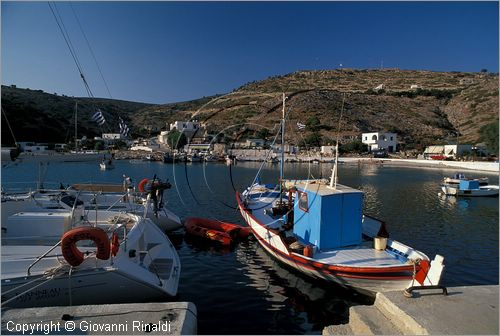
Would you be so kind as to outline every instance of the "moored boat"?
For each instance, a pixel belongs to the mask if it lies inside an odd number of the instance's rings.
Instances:
[[[426,254],[387,237],[383,222],[362,214],[364,192],[337,183],[336,169],[338,160],[338,155],[330,181],[318,180],[284,180],[283,175],[283,166],[280,167],[280,184],[276,186],[254,183],[241,193],[236,192],[236,198],[241,215],[250,227],[258,242],[270,255],[291,268],[314,278],[318,278],[362,291],[377,292],[406,289],[410,294],[413,287],[439,287],[443,266],[444,257],[437,255],[432,262]],[[283,114],[281,126],[282,138],[282,147],[284,142],[285,97],[283,94]]]
[[[480,185],[480,182],[477,180],[461,180],[458,185],[449,184],[445,184],[441,185],[441,189],[445,195],[456,196],[481,197],[490,196],[499,196],[499,186],[495,185]]]
[[[174,247],[167,237],[150,220],[131,214],[120,214],[116,212],[106,212],[98,215],[95,219],[89,217],[80,224],[64,232],[60,240],[55,245],[49,245],[47,240],[42,243],[18,245],[2,244],[2,307],[29,307],[116,303],[127,302],[141,302],[174,297],[177,293],[181,267],[179,258]],[[35,220],[32,215],[31,225],[51,228],[53,232],[57,226],[44,219]],[[75,243],[90,239],[97,247]]]
[[[114,165],[112,159],[108,159],[110,160],[104,160],[100,162],[100,169],[103,170],[107,170],[114,169],[115,166]]]
[[[459,185],[461,181],[478,181],[480,186],[481,185],[488,185],[489,181],[490,180],[486,177],[478,178],[468,178],[462,173],[457,173],[452,177],[444,177],[443,179],[443,183],[446,184],[455,185]]]

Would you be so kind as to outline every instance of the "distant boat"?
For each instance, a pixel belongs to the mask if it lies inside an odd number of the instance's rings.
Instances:
[[[465,180],[474,181],[478,181],[480,186],[481,185],[487,185],[489,181],[490,180],[486,177],[478,178],[468,178],[462,173],[457,173],[452,177],[447,177],[443,178],[443,183],[446,184],[456,185],[460,184],[461,181],[467,181]]]
[[[105,160],[101,161],[100,165],[100,169],[103,170],[107,170],[114,169],[115,167],[113,163],[112,159],[108,159],[110,160]]]
[[[190,162],[201,162],[202,159],[201,158],[198,154],[194,153],[190,154],[188,154],[187,157],[187,161]]]
[[[480,182],[477,180],[461,180],[458,185],[444,184],[440,187],[445,195],[457,196],[479,197],[484,196],[499,196],[499,186],[495,185],[480,185]]]

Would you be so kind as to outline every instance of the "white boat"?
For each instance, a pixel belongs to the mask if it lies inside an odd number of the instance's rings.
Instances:
[[[179,217],[167,208],[164,203],[163,194],[164,190],[160,190],[154,199],[150,202],[146,202],[145,193],[135,191],[122,185],[98,184],[75,184],[69,188],[64,190],[40,191],[29,192],[24,194],[2,195],[1,211],[2,227],[2,231],[7,230],[10,216],[20,212],[37,211],[49,211],[56,212],[71,209],[76,198],[85,205],[86,210],[107,210],[122,211],[143,215],[146,211],[146,216],[154,222],[162,231],[167,232],[182,228],[182,223]]]
[[[187,158],[187,162],[201,162],[202,160],[202,159],[198,154],[194,153],[192,154],[188,154],[186,160]]]
[[[217,162],[218,160],[218,159],[216,156],[212,155],[206,155],[205,157],[204,155],[203,161],[206,162]]]
[[[161,299],[166,299],[176,296],[181,268],[179,258],[174,247],[167,237],[149,219],[130,214],[120,214],[116,212],[103,212],[97,214],[95,220],[90,216],[77,226],[65,232],[62,238],[55,245],[49,246],[38,243],[26,245],[14,245],[2,244],[2,271],[1,275],[2,295],[2,308],[16,308],[133,302],[144,302]],[[41,233],[46,228],[55,232],[58,225],[54,225],[47,212],[28,216],[32,228],[39,228]],[[97,247],[76,246],[76,241],[89,239],[95,242]]]
[[[492,196],[499,196],[499,186],[495,185],[480,185],[480,182],[477,180],[461,180],[458,185],[449,184],[445,184],[441,185],[441,189],[445,195],[456,196],[467,196],[471,197]]]
[[[110,160],[104,160],[100,162],[100,169],[103,170],[107,170],[114,169],[115,167],[113,163],[112,159],[108,159]]]
[[[276,186],[254,183],[243,192],[236,194],[239,211],[261,245],[272,257],[294,269],[311,277],[325,280],[362,291],[379,292],[405,289],[409,294],[415,288],[426,287],[439,288],[444,258],[438,255],[432,261],[423,253],[395,240],[388,238],[383,222],[362,214],[364,192],[337,183],[335,164],[330,182],[322,180],[279,180],[286,182]],[[285,116],[285,99],[283,95],[283,116],[281,125],[282,145]],[[279,175],[283,178],[283,166]]]
[[[461,181],[468,181],[466,180],[473,181],[478,181],[480,186],[481,185],[488,185],[489,181],[488,177],[476,178],[477,179],[472,178],[468,178],[462,173],[457,173],[452,177],[444,177],[443,179],[443,183],[446,184],[456,185],[460,184]]]

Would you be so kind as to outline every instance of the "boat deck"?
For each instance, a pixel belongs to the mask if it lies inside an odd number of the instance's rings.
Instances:
[[[314,255],[314,259],[322,263],[329,264],[340,264],[345,266],[368,267],[382,267],[403,265],[405,263],[386,250],[379,251],[373,248],[373,241],[368,241],[359,246],[354,246],[326,251],[320,251]]]

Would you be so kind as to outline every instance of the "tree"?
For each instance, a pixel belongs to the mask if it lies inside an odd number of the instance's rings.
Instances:
[[[339,152],[344,153],[352,153],[350,152],[359,153],[363,153],[368,151],[368,146],[365,144],[360,140],[354,140],[350,142],[340,146],[339,151]]]
[[[315,116],[312,116],[307,120],[306,125],[308,129],[309,130],[314,132],[318,131],[321,124],[319,119]]]
[[[489,151],[498,157],[499,149],[499,122],[498,120],[494,122],[484,126],[480,128],[481,139],[486,145]]]
[[[167,142],[168,146],[172,149],[179,149],[183,147],[187,142],[186,136],[182,133],[176,130],[174,130],[169,132],[167,138]]]
[[[310,134],[301,142],[300,146],[305,147],[319,147],[321,144],[321,134],[317,132],[314,132]]]
[[[267,128],[263,128],[259,130],[255,133],[256,138],[266,140],[269,135],[269,130]]]

